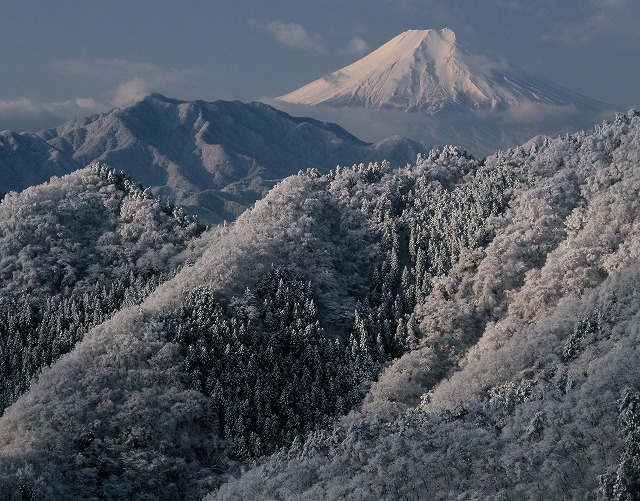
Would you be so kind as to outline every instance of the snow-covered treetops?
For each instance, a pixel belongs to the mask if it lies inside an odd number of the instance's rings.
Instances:
[[[32,378],[39,370],[70,350],[90,327],[100,323],[123,305],[139,302],[154,287],[195,254],[194,240],[204,229],[194,218],[186,216],[183,210],[164,204],[123,175],[102,164],[96,164],[19,193],[11,192],[0,202],[0,319],[0,378],[0,412],[27,388]]]
[[[178,274],[134,286],[136,301],[123,301],[79,334],[70,353],[44,361],[42,373],[0,418],[0,485],[8,498],[192,499],[207,494],[214,499],[632,499],[638,491],[638,393],[640,374],[636,369],[640,315],[637,287],[640,249],[640,114],[631,112],[590,132],[562,137],[532,148],[507,150],[480,161],[453,147],[435,150],[400,170],[385,163],[339,168],[324,176],[313,170],[283,180],[232,225],[211,228],[201,235],[191,222],[141,192],[131,191],[109,171],[98,166],[25,193],[8,195],[0,206],[3,244],[19,259],[2,264],[3,294],[90,295],[94,284],[115,283],[123,273],[148,277],[173,266]],[[12,348],[37,346],[43,329],[23,330],[34,322],[28,314],[13,314],[22,334],[13,338]],[[57,309],[60,323],[74,317],[70,304]],[[32,308],[34,321],[45,307]],[[138,306],[134,304],[163,280]]]

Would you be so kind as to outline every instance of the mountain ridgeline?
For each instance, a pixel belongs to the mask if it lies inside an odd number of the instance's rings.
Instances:
[[[11,191],[22,191],[28,187],[37,185],[47,181],[53,176],[62,176],[80,168],[79,164],[69,157],[34,134],[30,133],[18,133],[10,131],[0,131],[0,197]]]
[[[18,269],[5,262],[3,290],[20,297],[61,297],[50,305],[27,298],[9,325],[17,327],[5,354],[22,347],[42,360],[42,322],[65,322],[96,304],[103,311],[97,322],[88,317],[60,358],[43,359],[34,381],[21,384],[0,420],[0,485],[6,498],[187,499],[320,499],[487,499],[631,499],[638,490],[638,350],[640,223],[640,113],[630,112],[587,133],[569,135],[525,149],[516,147],[479,161],[458,148],[433,149],[405,168],[393,169],[389,163],[364,163],[323,174],[313,169],[285,179],[232,224],[203,229],[105,167],[96,166],[5,198],[0,206],[4,228],[26,220],[21,237],[4,241],[20,259]],[[92,207],[94,234],[82,236],[84,226],[60,200],[73,191],[72,202]],[[29,364],[12,355],[2,357],[5,378]],[[59,263],[50,277],[28,271],[48,269],[42,259]],[[176,270],[172,275],[157,276],[167,258]]]
[[[262,103],[180,101],[153,94],[133,104],[102,114],[76,120],[35,134],[4,132],[0,134],[0,192],[17,191],[49,180],[50,176],[70,173],[95,161],[102,161],[118,171],[123,170],[133,181],[151,189],[154,194],[182,207],[190,214],[197,214],[204,223],[215,224],[233,220],[283,178],[311,167],[325,173],[339,165],[388,160],[395,166],[403,166],[414,160],[417,153],[429,150],[424,144],[398,137],[372,144],[361,141],[337,125],[308,118],[293,117]]]

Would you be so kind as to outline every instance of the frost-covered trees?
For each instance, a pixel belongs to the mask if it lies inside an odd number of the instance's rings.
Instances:
[[[483,171],[478,161],[453,148],[421,158],[414,168],[394,172],[387,163],[341,169],[325,177],[310,171],[281,185],[254,210],[253,216],[262,218],[255,244],[259,250],[269,241],[279,241],[282,268],[261,271],[254,267],[259,282],[248,281],[241,270],[233,271],[247,287],[231,296],[206,286],[186,295],[183,306],[166,320],[173,338],[183,346],[186,372],[190,374],[192,386],[209,396],[216,411],[220,435],[232,442],[239,458],[265,455],[331,423],[360,400],[360,384],[375,379],[381,368],[419,342],[420,334],[412,311],[430,292],[432,277],[445,276],[461,254],[486,245],[493,235],[486,222],[505,208],[513,181],[502,171]],[[335,287],[339,287],[344,299],[336,303]],[[259,263],[264,257],[245,257],[248,262]],[[235,226],[242,232],[243,218]],[[304,266],[313,264],[314,273]],[[351,301],[353,310],[344,308]]]
[[[49,183],[6,196],[0,205],[0,332],[0,412],[27,389],[33,377],[74,346],[92,326],[99,324],[122,307],[138,303],[161,282],[167,279],[188,256],[185,252],[203,228],[180,210],[160,202],[123,175],[102,164],[95,164],[62,178],[54,178]]]
[[[407,268],[402,289],[416,295],[415,309],[397,325],[416,319],[419,329],[414,348],[384,370],[364,401],[361,411],[343,419],[332,431],[314,436],[221,488],[212,498],[239,499],[244,495],[268,498],[277,494],[286,499],[313,499],[321,495],[331,499],[379,499],[382,492],[387,498],[468,499],[599,499],[635,499],[637,495],[636,389],[640,383],[634,360],[638,355],[638,262],[637,203],[640,138],[640,115],[633,111],[589,133],[563,137],[528,152],[521,148],[499,153],[466,172],[442,190],[450,199],[457,189],[470,189],[483,173],[490,178],[488,192],[503,193],[502,204],[477,219],[481,233],[474,239],[460,229],[473,228],[473,219],[453,227],[455,210],[425,204],[429,232],[423,248],[415,248],[416,234],[403,234],[413,252],[395,254]],[[380,192],[375,204],[365,200],[356,182],[348,190],[362,208],[393,215],[393,207]],[[427,193],[437,202],[440,187],[431,186]],[[401,232],[386,248],[393,249],[404,237]],[[496,182],[498,173],[505,175],[505,184]],[[386,270],[394,268],[392,251]],[[410,220],[421,221],[419,209]],[[619,398],[623,387],[632,389]],[[392,182],[383,188],[393,193]],[[473,214],[466,206],[461,214]]]
[[[133,309],[124,309],[90,331],[69,355],[55,363],[0,417],[0,480],[29,495],[64,494],[63,479],[71,479],[89,495],[153,493],[165,482],[175,496],[203,494],[234,474],[239,475],[211,495],[223,499],[376,499],[382,498],[471,499],[627,499],[636,490],[638,354],[640,225],[637,207],[640,116],[632,112],[590,132],[559,138],[527,152],[521,147],[479,161],[453,147],[433,151],[405,169],[393,169],[386,163],[340,168],[323,177],[313,170],[284,180],[233,225],[212,229],[202,236],[203,254]],[[146,246],[158,243],[153,232],[145,237],[139,213],[128,212],[130,224],[118,234],[139,268],[155,270],[153,254],[143,257]],[[52,302],[52,310],[68,312],[59,318],[83,317],[85,307],[76,301]],[[13,317],[26,326],[36,322],[38,311],[19,308]],[[64,421],[67,429],[57,435],[51,428]],[[254,460],[261,465],[238,474]]]

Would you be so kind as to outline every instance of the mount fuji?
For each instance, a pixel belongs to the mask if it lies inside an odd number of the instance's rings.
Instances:
[[[396,133],[437,144],[451,143],[465,146],[475,153],[484,154],[525,142],[529,138],[540,133],[553,134],[588,127],[601,120],[601,114],[612,107],[546,80],[465,50],[456,41],[456,35],[450,28],[438,30],[410,30],[400,34],[376,50],[356,62],[276,99],[280,104],[386,111],[417,112],[410,120],[414,126],[412,131],[403,130]],[[349,124],[348,129],[362,137],[367,135]],[[388,115],[381,119],[388,121]]]

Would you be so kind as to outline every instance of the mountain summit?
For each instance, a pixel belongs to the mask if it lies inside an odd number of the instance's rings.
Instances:
[[[486,57],[472,54],[456,44],[456,34],[449,27],[439,30],[410,30],[402,33],[371,53],[356,62],[277,99],[295,104],[359,107],[371,109],[395,109],[403,111],[418,111],[431,115],[447,110],[504,110],[535,105],[570,106],[584,110],[600,108],[599,103],[552,83],[509,68],[505,63],[490,62]]]

